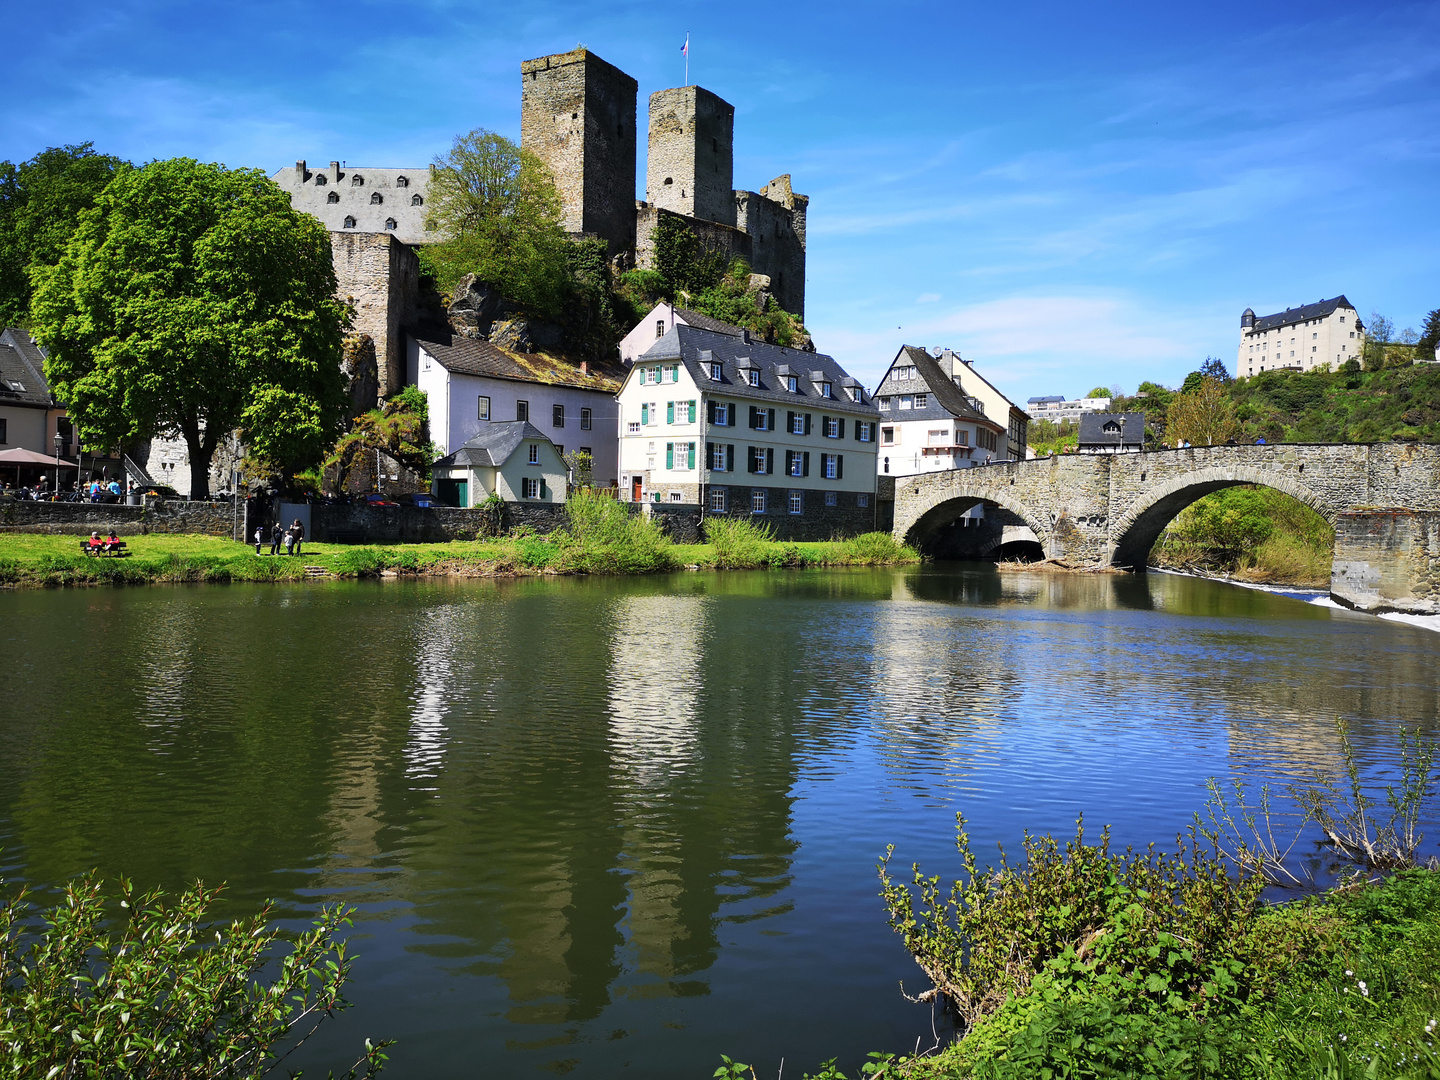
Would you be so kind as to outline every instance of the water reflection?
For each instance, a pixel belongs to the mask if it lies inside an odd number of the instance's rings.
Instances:
[[[845,572],[688,575],[627,581],[555,581],[0,595],[0,638],[15,673],[0,702],[0,839],[21,878],[51,884],[93,866],[174,888],[196,877],[228,881],[236,910],[272,894],[299,921],[323,900],[361,904],[359,1008],[304,1064],[331,1066],[358,1031],[400,1036],[398,1075],[468,1075],[479,1057],[507,1075],[568,1071],[576,1076],[705,1074],[720,1050],[775,1064],[909,1044],[930,1025],[894,992],[916,978],[876,903],[872,862],[888,843],[945,871],[953,812],[964,809],[980,852],[1032,830],[1067,830],[1078,811],[1115,824],[1122,842],[1167,838],[1201,806],[1206,775],[1285,780],[1337,765],[1334,717],[1349,723],[1367,775],[1393,771],[1397,725],[1440,716],[1440,636],[1190,579],[1004,574],[982,569],[926,567]]]

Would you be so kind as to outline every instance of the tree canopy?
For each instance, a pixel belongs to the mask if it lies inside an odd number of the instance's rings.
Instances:
[[[1104,386],[1094,388],[1085,395],[1086,399],[1109,398],[1113,397],[1111,391]]]
[[[426,226],[444,239],[421,250],[422,263],[441,288],[448,290],[464,275],[473,273],[480,280],[497,287],[506,298],[541,316],[558,315],[569,290],[572,276],[568,259],[568,237],[561,225],[561,201],[548,168],[532,153],[495,133],[479,128],[457,137],[449,153],[434,160],[437,167],[430,183]]]
[[[130,167],[123,159],[95,152],[91,143],[48,148],[31,159],[16,165],[9,161],[0,162],[0,326],[26,323],[32,291],[32,271],[58,262],[77,223],[79,212],[93,206],[98,195],[118,172]]]
[[[1177,394],[1169,404],[1166,419],[1166,437],[1177,445],[1185,443],[1198,446],[1219,445],[1239,435],[1240,429],[1235,407],[1222,383],[1216,378],[1202,377],[1194,390]]]
[[[209,495],[209,464],[221,439],[237,428],[253,453],[296,470],[315,464],[343,429],[347,408],[339,360],[348,311],[337,299],[328,232],[318,220],[292,209],[287,195],[259,171],[171,158],[118,174],[81,219],[58,264],[39,274],[32,306],[35,336],[48,351],[46,375],[88,444],[114,446],[158,435],[183,436],[190,453],[193,497]]]

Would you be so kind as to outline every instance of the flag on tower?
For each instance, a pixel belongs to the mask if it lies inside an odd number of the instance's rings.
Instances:
[[[681,51],[683,55],[688,57],[688,34],[687,34],[685,42],[682,46]]]

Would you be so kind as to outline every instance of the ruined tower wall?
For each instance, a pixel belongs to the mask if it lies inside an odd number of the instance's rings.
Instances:
[[[521,145],[536,154],[553,172],[562,202],[564,227],[570,232],[594,234],[607,240],[612,254],[634,244],[634,196],[636,184],[636,117],[638,85],[634,79],[582,47],[569,52],[522,62]]]
[[[676,214],[682,218],[696,236],[705,251],[725,251],[728,260],[738,257],[750,261],[752,257],[752,238],[742,230],[715,222]],[[674,213],[639,201],[636,205],[636,230],[635,265],[641,269],[655,269],[655,255],[654,234],[661,212]]]
[[[790,195],[791,207],[756,192],[735,191],[736,225],[751,237],[751,264],[753,272],[770,276],[772,293],[781,307],[804,320],[806,270],[805,215],[809,200],[804,196]]]
[[[650,96],[646,183],[648,203],[654,207],[732,227],[736,224],[733,194],[733,106],[711,92],[695,85],[658,91]]]
[[[418,305],[419,265],[415,250],[388,233],[345,232],[330,232],[333,263],[337,281],[337,296],[354,307],[353,332],[369,335],[374,342],[377,357],[380,393],[387,397],[397,392],[405,385],[406,363],[405,328],[413,322]]]

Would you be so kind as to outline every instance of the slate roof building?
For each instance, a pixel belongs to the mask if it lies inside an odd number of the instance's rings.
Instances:
[[[436,238],[425,229],[426,205],[432,166],[396,168],[347,167],[333,160],[326,169],[309,169],[305,160],[298,160],[293,167],[280,170],[271,179],[289,193],[294,208],[317,217],[331,232],[388,233],[407,244],[424,244]]]
[[[1308,371],[1325,364],[1334,369],[1351,359],[1359,359],[1363,353],[1364,328],[1353,306],[1343,294],[1334,298],[1260,317],[1249,307],[1242,313],[1240,341],[1235,371],[1237,375],[1251,376],[1267,370]]]
[[[837,533],[868,531],[874,527],[875,464],[878,412],[862,385],[827,355],[786,348],[678,322],[633,363],[617,396],[621,412],[619,463],[622,498],[635,502],[695,504],[702,515],[754,516],[773,522],[779,535],[788,539],[825,538]]]
[[[455,453],[493,425],[525,421],[544,431],[560,455],[579,450],[591,454],[593,480],[597,485],[617,485],[618,404],[614,398],[624,373],[618,362],[572,364],[547,356],[504,349],[484,339],[455,336],[431,339],[410,336],[407,347],[407,380],[427,393],[431,437],[441,455]],[[476,488],[472,486],[469,497],[474,501]]]
[[[1142,412],[1121,413],[1090,413],[1080,417],[1077,452],[1089,454],[1109,454],[1138,452],[1143,450],[1146,415]]]
[[[685,325],[740,338],[744,333],[742,329],[707,315],[663,301],[655,306],[620,342],[620,355],[623,362],[629,364],[650,348],[676,325]]]
[[[80,450],[74,429],[64,410],[54,398],[44,374],[45,353],[26,330],[9,326],[0,331],[0,452],[19,449],[53,458],[57,448],[55,434],[60,434],[59,453],[62,460],[73,460]],[[18,479],[7,470],[0,474],[0,481]]]
[[[535,502],[564,503],[567,491],[567,467],[558,449],[545,433],[528,421],[491,422],[455,451],[434,463],[433,470],[433,490],[438,498],[449,505],[463,507],[475,506],[493,494],[508,502]]]
[[[935,358],[922,348],[902,345],[874,394],[879,413],[879,474],[901,476],[982,465],[1005,457],[1007,426],[987,416],[982,402],[964,392]]]

